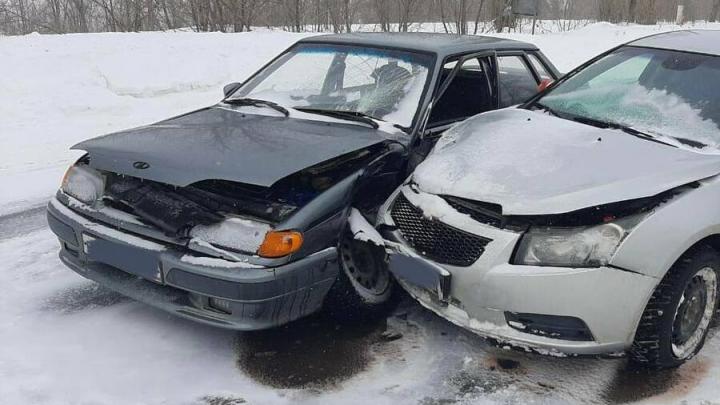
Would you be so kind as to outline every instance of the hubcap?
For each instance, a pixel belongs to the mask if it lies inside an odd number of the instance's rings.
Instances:
[[[717,298],[717,290],[718,282],[716,273],[712,268],[706,267],[697,272],[689,281],[684,290],[674,317],[672,336],[672,348],[675,358],[686,359],[694,354],[711,322]]]
[[[381,295],[386,291],[390,282],[390,278],[388,273],[385,269],[382,259],[378,254],[375,246],[363,241],[348,238],[344,238],[340,246],[343,268],[350,279],[352,280],[355,287],[373,295]]]

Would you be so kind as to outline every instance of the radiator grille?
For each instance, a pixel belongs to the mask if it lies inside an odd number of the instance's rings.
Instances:
[[[483,253],[486,246],[490,240],[455,228],[438,221],[425,218],[420,210],[409,202],[401,192],[394,202],[391,211],[391,216],[403,237],[417,253],[434,261],[441,263],[458,266],[468,266],[475,262]]]

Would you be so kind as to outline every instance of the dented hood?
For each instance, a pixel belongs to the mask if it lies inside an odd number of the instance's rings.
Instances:
[[[507,215],[539,215],[565,213],[592,206],[652,196],[672,188],[720,173],[720,155],[693,151],[669,146],[638,138],[618,130],[598,128],[554,117],[545,113],[518,109],[507,109],[479,115],[453,128],[439,141],[431,155],[416,170],[414,180],[422,190],[432,193],[450,195],[485,202],[500,204]]]
[[[72,147],[89,152],[91,167],[179,186],[185,186],[199,181],[212,179],[233,181],[267,187],[287,176],[306,168],[334,158],[384,141],[383,132],[361,125],[248,114],[219,107],[211,107],[151,125],[107,135],[82,142]]]

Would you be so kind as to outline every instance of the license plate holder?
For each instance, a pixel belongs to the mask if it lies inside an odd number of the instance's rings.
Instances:
[[[448,271],[421,258],[411,256],[398,252],[393,252],[389,254],[389,269],[395,276],[409,283],[423,288],[437,294],[438,299],[443,302],[448,302],[450,297],[451,275]]]
[[[138,276],[144,279],[158,283],[162,283],[162,273],[160,270],[160,262],[158,252],[146,250],[140,248],[119,243],[112,242],[84,233],[83,236],[83,247],[85,255],[88,261],[96,262],[109,265],[127,273]]]

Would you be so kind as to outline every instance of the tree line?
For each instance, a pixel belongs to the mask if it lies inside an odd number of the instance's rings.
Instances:
[[[0,34],[11,35],[32,33],[128,32],[182,29],[229,32],[249,31],[257,27],[270,27],[296,32],[306,31],[323,32],[347,32],[372,25],[373,29],[383,31],[410,31],[416,29],[419,22],[437,22],[447,33],[474,34],[489,31],[499,31],[516,28],[517,19],[513,11],[513,0],[0,0]],[[570,29],[576,21],[632,22],[652,25],[658,21],[675,21],[678,5],[684,6],[685,21],[703,20],[716,21],[720,16],[720,0],[539,0],[539,19],[556,21],[560,29]]]

